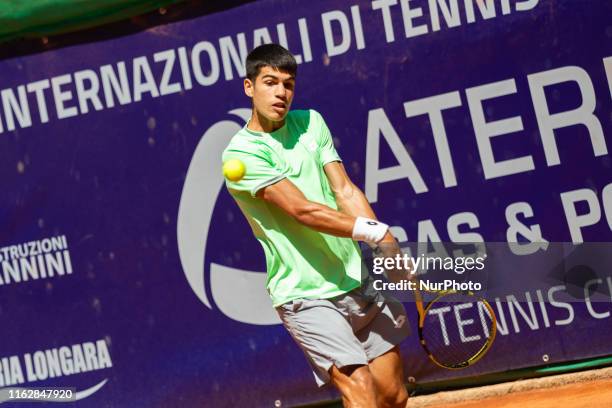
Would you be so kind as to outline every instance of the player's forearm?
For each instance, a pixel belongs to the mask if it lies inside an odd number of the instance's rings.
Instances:
[[[352,184],[346,186],[343,190],[335,192],[336,202],[341,212],[356,218],[357,217],[364,217],[373,219],[377,219],[373,210],[365,195],[358,187],[351,183]],[[381,242],[386,243],[395,243],[395,240],[392,235],[388,232]]]
[[[336,191],[335,194],[336,202],[340,211],[351,216],[356,217],[360,216],[375,219],[375,215],[366,197],[358,187],[351,183],[345,187],[340,191]]]
[[[343,213],[321,204],[310,202],[295,212],[295,219],[301,224],[318,231],[341,237],[352,237],[352,233],[356,218],[348,214]]]
[[[346,188],[342,191],[336,192],[336,202],[343,213],[356,217],[365,217],[373,219],[377,219],[371,206],[364,194],[358,187],[353,185],[349,188]],[[394,258],[397,255],[402,253],[398,244],[390,232],[387,232],[382,240],[378,244],[378,248],[377,252],[378,256]],[[410,273],[413,268],[403,269],[392,268],[385,271],[385,275],[391,282],[399,282],[405,279],[412,279],[414,275]]]

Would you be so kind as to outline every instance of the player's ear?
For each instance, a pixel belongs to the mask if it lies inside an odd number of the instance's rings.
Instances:
[[[244,81],[244,91],[246,95],[252,98],[253,96],[254,88],[253,90],[254,85],[252,81],[248,78],[245,78]]]

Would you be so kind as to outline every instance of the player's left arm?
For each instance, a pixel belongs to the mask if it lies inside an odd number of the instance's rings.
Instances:
[[[332,190],[335,196],[339,211],[355,217],[364,217],[377,220],[376,216],[364,193],[351,181],[343,165],[340,161],[332,161],[323,167],[330,184]],[[401,248],[391,233],[388,230],[386,234],[378,244],[383,256],[388,257],[393,257],[397,254],[401,254]],[[393,271],[388,270],[386,274],[388,278],[394,281],[407,278],[413,278],[409,270]]]
[[[370,205],[362,191],[351,181],[346,172],[339,155],[335,148],[332,136],[330,131],[322,116],[317,111],[311,110],[311,117],[310,115],[311,127],[317,136],[318,150],[317,156],[320,164],[323,168],[336,199],[336,203],[341,212],[354,217],[378,221]],[[382,240],[376,242],[379,244],[387,247],[397,243],[388,229]]]
[[[387,226],[382,222],[378,221],[373,210],[364,194],[350,179],[335,148],[330,130],[321,115],[315,111],[311,111],[311,127],[316,131],[318,146],[318,159],[325,173],[335,197],[338,208],[340,212],[356,218],[358,222],[354,223],[353,236],[360,235],[361,228],[368,229],[370,224],[374,225],[378,224]],[[383,238],[375,241],[377,246],[385,257],[393,257],[401,253],[400,247],[388,228]],[[364,240],[371,245],[370,241]]]
[[[342,163],[338,161],[334,161],[327,164],[323,167],[333,192],[335,196],[339,211],[354,217],[364,217],[377,220],[376,216],[363,192],[351,181]],[[389,231],[380,243],[395,243],[396,241]]]

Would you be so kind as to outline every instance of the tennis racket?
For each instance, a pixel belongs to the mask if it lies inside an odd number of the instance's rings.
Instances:
[[[497,329],[497,321],[493,309],[487,300],[471,291],[439,290],[428,290],[428,285],[422,285],[418,275],[415,271],[410,273],[409,279],[415,283],[414,290],[415,303],[418,314],[418,332],[420,344],[431,361],[442,368],[454,370],[466,368],[474,364],[482,358],[490,348],[495,340]],[[371,251],[372,258],[393,257],[400,249],[396,244],[372,246]],[[387,270],[387,278],[391,280],[406,278],[409,271],[393,270]],[[423,300],[423,293],[429,298],[427,304]]]
[[[488,301],[470,291],[425,291],[434,298],[424,305],[423,298],[423,291],[418,288],[420,283],[417,279],[414,292],[416,308],[419,314],[418,329],[419,341],[425,352],[431,361],[442,368],[454,370],[466,368],[476,363],[487,353],[494,341],[497,329],[497,323],[494,311]]]

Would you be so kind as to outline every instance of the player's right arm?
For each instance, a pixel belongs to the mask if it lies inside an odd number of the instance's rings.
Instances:
[[[368,204],[361,205],[370,209],[361,213],[355,210],[355,216],[345,212],[338,211],[327,206],[308,200],[300,190],[289,180],[284,179],[258,191],[257,197],[277,206],[301,224],[320,232],[342,237],[347,237],[365,241],[371,244],[379,243],[382,257],[393,257],[401,252],[393,236],[389,233],[385,224],[379,223],[385,228],[379,228],[375,239],[364,239],[356,235],[356,226],[365,221],[378,222],[373,219],[364,218],[363,215],[374,215]],[[386,276],[393,281],[399,281],[406,278],[411,278],[410,270],[399,270],[391,269],[386,271]]]
[[[376,243],[382,240],[388,229],[387,225],[376,220],[341,212],[322,204],[308,200],[302,192],[289,180],[285,176],[282,167],[276,164],[270,150],[255,144],[244,146],[227,148],[222,157],[223,162],[232,159],[237,159],[243,162],[247,170],[245,176],[238,181],[225,180],[228,189],[243,192],[249,192],[251,195],[278,207],[299,223],[317,231],[340,237],[349,237],[355,240]]]
[[[362,217],[358,217],[338,211],[325,205],[308,200],[304,195],[290,180],[283,179],[277,182],[259,190],[256,195],[267,202],[277,206],[301,224],[320,232],[342,237],[348,237],[373,244],[380,242],[387,234],[388,226],[375,220]]]
[[[300,190],[288,179],[284,179],[276,183],[266,187],[258,191],[257,196],[265,201],[278,207],[301,224],[320,232],[342,237],[352,237],[353,229],[356,221],[356,217],[340,212],[324,205],[308,200]]]
[[[278,207],[299,223],[320,232],[342,237],[352,237],[356,217],[338,211],[328,206],[308,200],[296,186],[282,174],[282,170],[276,167],[265,151],[252,151],[247,153],[245,148],[241,150],[229,149],[224,153],[223,162],[232,159],[242,160],[248,170],[242,180],[235,182],[226,180],[227,187],[233,190],[247,192],[256,197]]]

